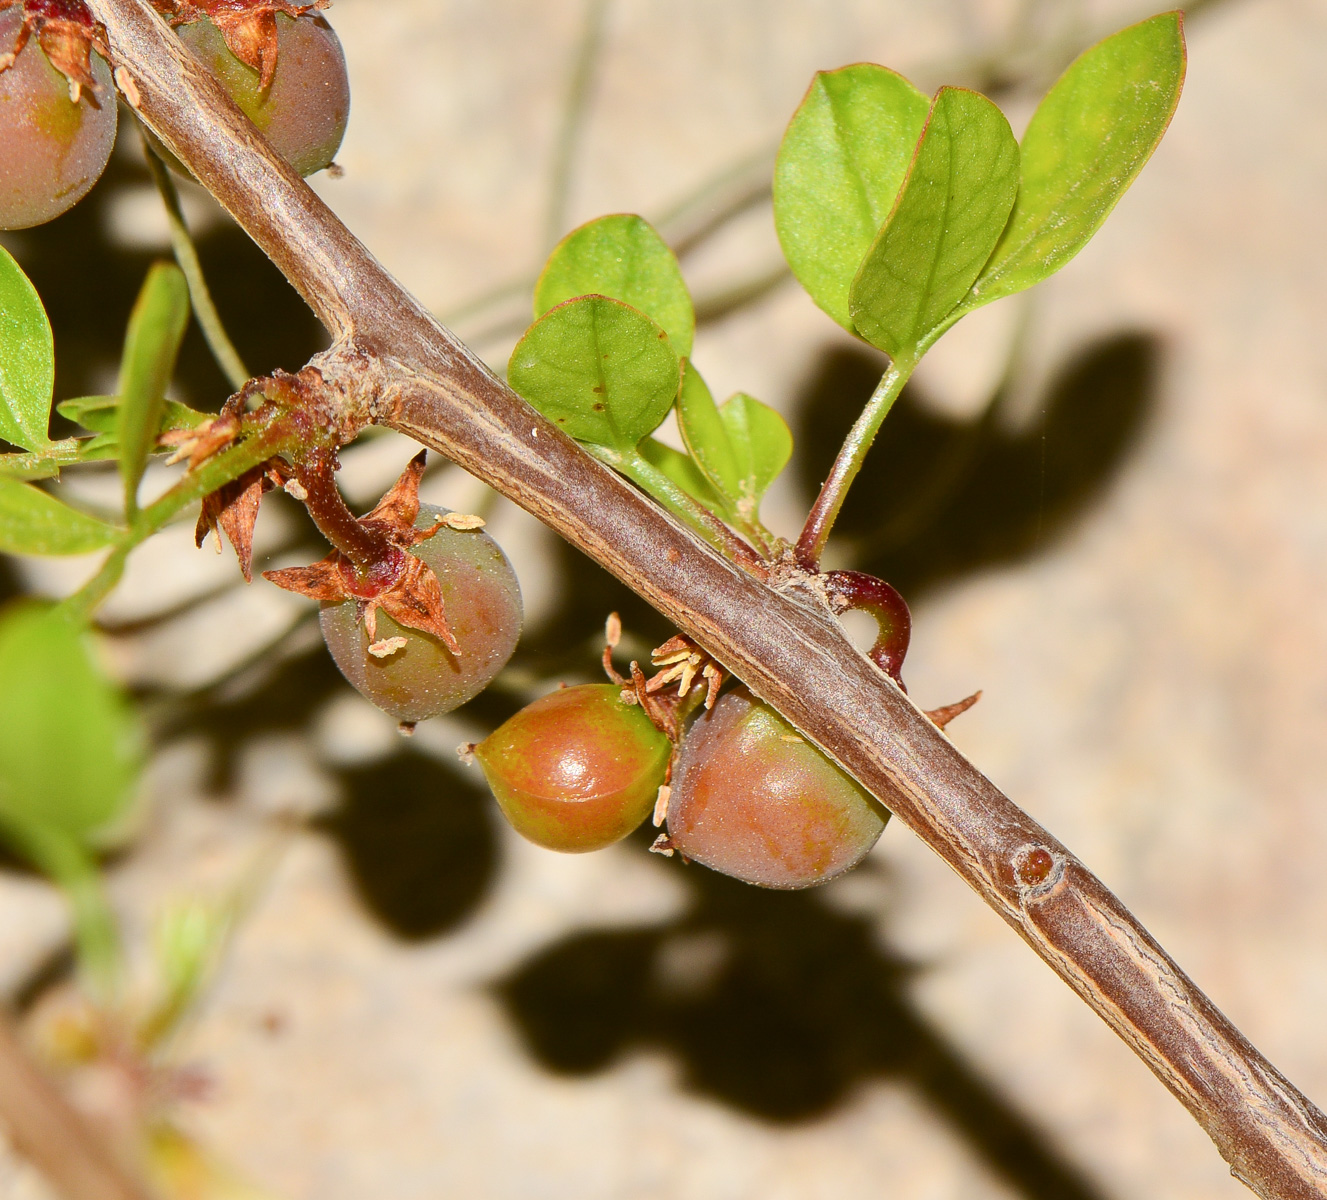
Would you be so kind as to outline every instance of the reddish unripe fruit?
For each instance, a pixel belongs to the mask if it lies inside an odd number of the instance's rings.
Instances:
[[[33,36],[9,68],[0,73],[0,228],[19,229],[44,223],[68,210],[90,190],[105,169],[115,138],[117,119],[116,101],[108,65],[96,54],[91,60],[97,91],[93,97],[85,87],[77,103],[70,100],[70,82],[53,67]],[[16,42],[23,19],[21,5],[0,12],[0,56],[8,53]]]
[[[176,31],[187,47],[218,79],[237,105],[295,170],[305,177],[331,165],[347,127],[351,91],[340,41],[324,19],[310,14],[296,18],[277,14],[277,62],[270,88],[263,91],[259,72],[247,66],[232,54],[219,30],[209,19],[182,25]]]
[[[878,840],[888,816],[867,793],[774,711],[743,688],[724,695],[686,734],[674,774],[666,823],[673,848],[714,870],[760,886],[783,889],[805,888],[825,882],[855,867]]]
[[[573,852],[595,851],[625,837],[641,824],[653,808],[671,753],[671,744],[638,705],[623,703],[621,686],[604,684],[572,687],[550,693],[518,712],[474,750],[503,813],[515,829],[532,842],[553,850]]]
[[[460,531],[444,528],[409,551],[432,568],[440,584],[447,621],[462,651],[458,658],[434,637],[399,625],[380,609],[376,613],[376,644],[402,637],[405,645],[384,657],[372,656],[356,600],[324,605],[320,617],[322,632],[333,658],[350,683],[368,699],[400,721],[413,722],[453,710],[482,691],[510,659],[519,637],[523,616],[519,584],[508,560],[496,542],[483,531]],[[447,511],[422,504],[415,527],[426,529]]]

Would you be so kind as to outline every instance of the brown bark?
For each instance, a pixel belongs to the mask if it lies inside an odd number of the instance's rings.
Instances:
[[[519,503],[641,594],[845,767],[952,866],[1139,1055],[1209,1133],[1236,1175],[1263,1197],[1303,1198],[1327,1196],[1327,1119],[1247,1042],[1093,874],[971,766],[912,702],[858,651],[792,573],[763,584],[722,558],[525,405],[408,295],[267,145],[179,45],[145,0],[89,0],[128,79],[124,85],[146,122],[227,208],[302,293],[336,340],[332,352],[318,364],[371,419],[411,434]]]
[[[25,1053],[17,1039],[8,1017],[0,1012],[0,1123],[5,1127],[14,1146],[69,1200],[152,1200],[150,1192],[130,1176],[86,1121],[74,1110]]]

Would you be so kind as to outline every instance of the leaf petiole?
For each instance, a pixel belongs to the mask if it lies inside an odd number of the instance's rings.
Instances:
[[[795,556],[800,565],[810,570],[817,570],[829,535],[842,507],[848,490],[858,473],[882,424],[915,368],[915,361],[893,360],[845,440],[808,516],[795,548]]]
[[[691,496],[637,450],[619,451],[608,447],[586,443],[585,447],[591,454],[630,479],[732,561],[762,578],[766,575],[766,564],[757,551],[735,533],[721,520]]]

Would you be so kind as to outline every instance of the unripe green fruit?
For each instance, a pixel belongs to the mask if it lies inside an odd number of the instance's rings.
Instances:
[[[639,826],[651,812],[671,754],[671,744],[638,705],[623,703],[619,684],[580,685],[552,692],[517,713],[474,749],[475,754],[506,818],[519,833],[537,844],[557,851],[578,852],[597,850],[623,838]]]
[[[177,34],[198,60],[214,74],[239,107],[275,148],[304,177],[330,166],[340,145],[347,125],[350,102],[350,89],[343,52],[336,34],[323,18],[309,14],[297,18],[276,14],[278,54],[270,88],[263,92],[259,73],[233,56],[218,28],[208,19],[179,26]]]
[[[519,585],[511,566],[497,543],[483,531],[460,531],[444,528],[409,551],[432,568],[441,588],[447,621],[463,653],[457,658],[438,639],[414,629],[404,628],[379,609],[375,618],[378,642],[402,636],[406,645],[383,658],[368,654],[369,643],[355,600],[323,605],[320,618],[323,635],[334,660],[351,684],[373,703],[401,721],[414,722],[456,709],[482,691],[510,659],[520,634],[523,616]],[[421,504],[416,528],[427,529],[447,510]]]
[[[888,816],[867,793],[774,711],[742,688],[724,695],[686,734],[674,774],[667,819],[670,842],[681,853],[717,871],[760,886],[783,889],[805,888],[828,881],[857,865],[879,838]]]
[[[91,58],[92,72],[98,86],[95,101],[86,88],[77,103],[70,100],[68,79],[52,66],[34,35],[9,68],[0,73],[0,228],[17,229],[42,224],[64,213],[86,195],[104,171],[116,136],[117,105],[108,65],[95,53]],[[21,5],[0,12],[0,54],[8,53],[16,41],[24,17]]]

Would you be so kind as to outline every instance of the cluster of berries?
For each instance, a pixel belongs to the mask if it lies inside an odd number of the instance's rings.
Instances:
[[[0,0],[0,229],[20,229],[42,224],[64,213],[85,196],[103,173],[113,148],[117,127],[117,102],[105,33],[81,0]],[[153,0],[185,44],[275,147],[304,176],[329,167],[340,145],[349,113],[349,87],[342,47],[329,24],[313,10],[326,2],[294,4],[281,0]]]
[[[724,673],[687,639],[675,637],[653,652],[657,673],[649,680],[634,662],[629,680],[616,673],[610,657],[621,633],[615,616],[610,619],[604,666],[612,682],[559,688],[522,709],[479,744],[462,748],[480,764],[504,815],[519,833],[545,848],[570,852],[595,851],[626,837],[650,817],[667,828],[654,845],[751,883],[778,888],[801,888],[824,882],[856,866],[880,836],[888,815],[862,789],[768,706],[740,687],[719,696]],[[341,673],[367,698],[409,729],[420,720],[454,710],[484,689],[512,657],[524,617],[518,581],[503,551],[474,519],[418,503],[421,454],[364,523],[392,529],[423,572],[400,571],[388,586],[358,585],[339,551],[310,567],[268,571],[269,581],[322,601],[321,628]],[[706,711],[688,725],[687,718],[703,703]]]

